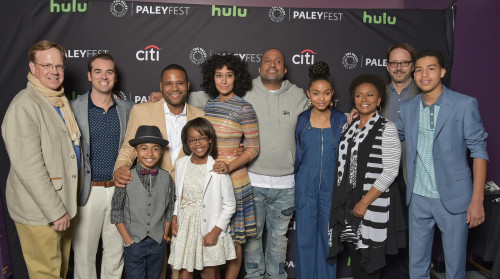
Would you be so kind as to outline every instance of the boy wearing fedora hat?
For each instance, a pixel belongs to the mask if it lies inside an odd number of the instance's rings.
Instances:
[[[166,242],[170,240],[168,236],[170,228],[175,200],[174,183],[169,173],[162,169],[158,168],[157,164],[162,154],[164,148],[168,145],[168,141],[162,138],[160,130],[157,126],[147,126],[143,125],[138,128],[134,139],[129,141],[137,157],[137,165],[132,169],[133,179],[125,188],[116,188],[112,199],[111,222],[115,224],[124,241],[124,255],[125,269],[128,278],[159,278],[161,273]]]

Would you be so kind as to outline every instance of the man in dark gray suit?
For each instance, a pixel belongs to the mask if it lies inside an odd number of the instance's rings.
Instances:
[[[73,245],[74,255],[74,278],[97,278],[95,261],[99,240],[102,235],[103,249],[101,271],[101,278],[121,278],[123,267],[123,241],[115,226],[110,221],[111,202],[114,190],[113,169],[120,147],[123,142],[129,116],[133,103],[129,101],[114,99],[112,90],[117,78],[113,57],[109,54],[101,53],[91,58],[88,64],[88,78],[92,85],[91,91],[80,96],[71,104],[78,124],[81,130],[82,154],[84,164],[82,189],[78,197],[78,216],[75,228]]]

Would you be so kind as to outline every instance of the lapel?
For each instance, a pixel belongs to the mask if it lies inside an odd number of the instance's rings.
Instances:
[[[163,138],[168,140],[167,129],[166,131],[165,111],[164,107],[165,101],[154,102],[151,108],[152,112],[151,113],[152,121],[153,125],[157,125],[160,130]],[[172,174],[173,169],[170,151],[170,148],[167,147],[162,157],[161,167],[168,171]]]
[[[208,156],[207,164],[206,165],[207,169],[205,178],[203,192],[203,196],[205,196],[206,192],[206,191],[211,180],[213,175],[212,169],[215,162],[215,160],[210,156]]]
[[[450,95],[447,88],[443,85],[442,98],[439,111],[434,134],[434,140],[436,139],[449,117],[452,111],[452,100],[449,95]]]
[[[414,150],[416,150],[417,146],[418,137],[419,121],[419,113],[422,100],[422,96],[411,99],[413,100],[410,101],[415,103],[409,107],[409,126],[404,128],[408,128],[411,132],[410,137]]]
[[[120,125],[120,142],[119,140],[120,145],[120,147],[123,142],[125,133],[127,126],[126,120],[127,116],[127,113],[125,109],[125,106],[123,105],[121,100],[115,100],[116,102],[116,109],[118,114]]]
[[[73,110],[75,115],[79,121],[79,126],[81,134],[81,136],[85,142],[86,146],[90,146],[90,136],[88,116],[88,104],[90,91],[78,97],[74,102]]]

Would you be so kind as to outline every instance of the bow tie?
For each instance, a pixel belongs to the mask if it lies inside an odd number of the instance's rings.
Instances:
[[[149,170],[147,169],[143,169],[142,171],[141,169],[139,173],[142,175],[146,175],[149,174],[153,176],[156,176],[158,173],[158,169],[153,169]]]

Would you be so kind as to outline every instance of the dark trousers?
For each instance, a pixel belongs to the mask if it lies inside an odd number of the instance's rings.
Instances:
[[[409,279],[409,253],[408,244],[409,242],[408,231],[406,231],[406,239],[407,247],[399,249],[399,253],[396,255],[386,255],[386,265],[383,270],[383,279],[392,279],[390,278],[399,279]],[[400,168],[398,175],[395,180],[395,182],[399,187],[404,215],[405,222],[408,229],[408,207],[406,203],[406,184],[404,180],[403,170],[404,169]]]
[[[125,270],[128,278],[131,279],[159,279],[162,269],[166,242],[163,238],[161,244],[158,243],[150,237],[147,237],[139,242],[124,248],[124,254]]]
[[[367,273],[361,266],[360,264],[361,260],[361,255],[360,251],[355,249],[355,245],[353,243],[343,242],[347,247],[349,255],[351,259],[350,264],[351,272],[354,279],[381,279],[382,277],[382,269],[380,269],[376,271],[371,273]]]

